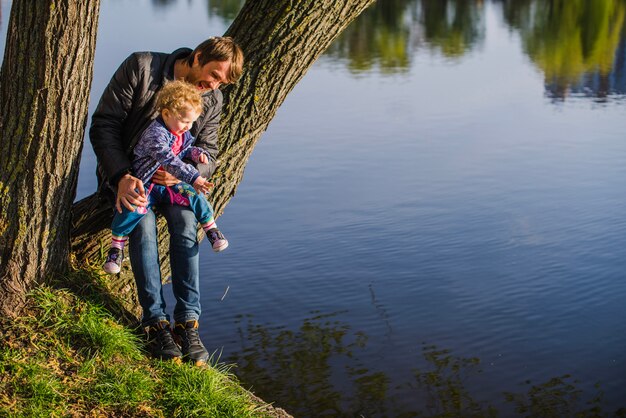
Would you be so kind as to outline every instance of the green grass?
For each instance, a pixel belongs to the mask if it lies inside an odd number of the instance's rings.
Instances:
[[[131,329],[122,325],[105,309],[83,293],[50,287],[41,287],[31,294],[25,314],[20,318],[1,321],[0,326],[0,417],[75,417],[89,416],[106,417],[273,417],[270,408],[256,400],[238,384],[226,365],[214,365],[202,368],[148,359],[142,349],[141,341]],[[75,273],[84,280],[86,273],[82,271]],[[68,284],[77,277],[69,277]]]

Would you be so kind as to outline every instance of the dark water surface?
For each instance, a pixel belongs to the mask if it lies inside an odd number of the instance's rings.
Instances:
[[[232,246],[218,256],[202,243],[203,339],[226,362],[233,362],[244,385],[298,417],[523,416],[626,416],[626,71],[625,0],[538,1],[380,0],[344,33],[291,93],[254,152],[238,192],[219,221]],[[102,5],[91,109],[117,65],[134,50],[169,51],[224,32],[242,1],[155,1],[105,0]],[[81,167],[79,199],[95,190],[94,156],[87,144]],[[4,42],[9,6],[3,0],[1,24]]]

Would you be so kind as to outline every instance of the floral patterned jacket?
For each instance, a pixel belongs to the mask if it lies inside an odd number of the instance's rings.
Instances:
[[[162,166],[166,171],[185,183],[192,185],[200,175],[197,169],[191,164],[185,163],[182,159],[187,158],[196,163],[200,162],[199,158],[202,153],[210,158],[207,152],[201,148],[193,146],[195,139],[188,130],[183,135],[183,143],[179,154],[175,155],[172,150],[172,146],[176,138],[166,127],[162,118],[158,117],[144,131],[134,149],[134,158],[132,164],[134,175],[144,183],[148,183],[156,171]]]

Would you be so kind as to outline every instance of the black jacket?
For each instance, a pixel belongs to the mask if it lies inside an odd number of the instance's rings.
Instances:
[[[98,161],[97,171],[100,191],[116,188],[118,180],[131,169],[132,151],[144,129],[158,116],[154,109],[155,95],[165,82],[173,79],[175,60],[186,57],[193,51],[188,48],[181,48],[170,54],[151,52],[137,52],[130,55],[118,68],[106,88],[93,115],[89,133],[91,142]],[[209,90],[203,94],[203,112],[190,130],[191,134],[196,138],[195,145],[206,150],[211,157],[208,164],[199,164],[198,168],[202,176],[209,177],[215,171],[218,150],[217,137],[223,97],[220,90]]]

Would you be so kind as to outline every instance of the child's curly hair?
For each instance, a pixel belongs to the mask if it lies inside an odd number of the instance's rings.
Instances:
[[[165,108],[179,115],[183,112],[191,109],[201,113],[203,108],[201,92],[196,87],[191,84],[181,80],[177,80],[166,83],[158,93],[156,101],[156,109],[160,114]]]

